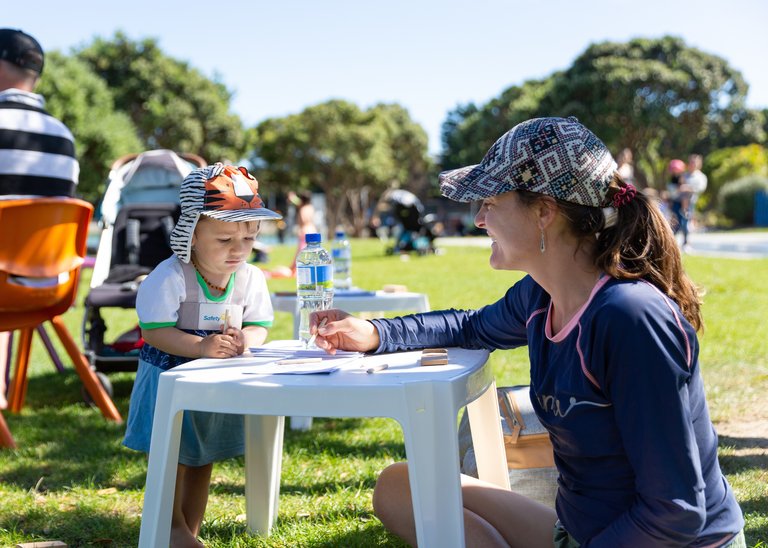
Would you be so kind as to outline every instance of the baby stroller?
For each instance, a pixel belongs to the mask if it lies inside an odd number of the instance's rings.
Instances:
[[[386,249],[386,255],[416,251],[420,256],[435,252],[434,241],[436,235],[434,229],[436,222],[436,217],[432,214],[424,215],[424,206],[417,196],[407,190],[399,189],[390,189],[382,196],[379,209],[387,210],[394,224],[393,233],[395,240],[394,244]]]
[[[101,205],[101,233],[88,294],[85,300],[82,333],[84,352],[106,390],[111,394],[111,385],[104,372],[135,371],[138,364],[138,353],[143,342],[138,325],[109,343],[105,341],[107,326],[102,315],[102,308],[134,309],[139,283],[155,266],[172,254],[169,244],[170,234],[180,213],[179,188],[184,177],[192,170],[206,165],[205,159],[193,154],[178,154],[169,150],[155,150],[121,157],[111,167],[106,190]]]

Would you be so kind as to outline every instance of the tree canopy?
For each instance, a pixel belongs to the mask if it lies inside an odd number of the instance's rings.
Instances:
[[[67,57],[58,52],[52,52],[46,55],[46,67],[36,91],[46,98],[46,109],[66,124],[75,136],[76,153],[80,164],[80,175],[77,193],[85,199],[95,203],[104,192],[108,170],[115,159],[125,154],[142,150],[142,145],[128,116],[115,109],[112,95],[104,81],[93,73],[85,63],[73,57]]]
[[[396,105],[378,105],[366,111],[347,101],[332,100],[308,108],[298,114],[266,120],[257,126],[253,138],[255,143],[252,159],[258,177],[266,186],[286,191],[290,189],[318,189],[325,193],[327,224],[331,230],[343,220],[349,207],[355,233],[359,233],[372,197],[380,194],[389,187],[422,184],[429,167],[427,155],[427,137],[423,129],[412,121],[406,110]]]
[[[231,94],[222,83],[209,78],[185,62],[164,55],[155,39],[131,40],[119,32],[111,39],[98,38],[68,56],[50,51],[38,91],[46,97],[49,111],[64,121],[74,133],[81,170],[79,193],[93,202],[102,194],[110,163],[123,154],[157,148],[196,153],[210,162],[251,160],[267,192],[309,188],[326,193],[329,227],[333,228],[341,219],[354,219],[351,229],[359,233],[367,210],[385,189],[400,186],[424,196],[434,181],[425,132],[398,104],[380,104],[365,110],[348,101],[334,100],[312,106],[297,114],[267,120],[246,131],[239,117],[231,112]],[[670,36],[656,39],[637,39],[624,43],[607,42],[590,45],[566,70],[510,87],[484,105],[461,104],[448,114],[442,128],[442,169],[478,163],[495,140],[515,124],[536,116],[577,116],[616,152],[626,147],[634,151],[636,174],[641,183],[662,186],[667,160],[694,152],[705,154],[717,149],[767,143],[768,110],[750,110],[744,105],[748,87],[741,74],[721,58],[688,46],[680,39]]]
[[[576,116],[616,152],[626,147],[633,150],[639,179],[651,184],[661,184],[666,159],[685,156],[692,152],[707,153],[715,147],[765,141],[763,113],[746,109],[745,100],[748,87],[741,74],[722,58],[688,46],[679,38],[667,36],[659,39],[637,39],[624,43],[605,42],[589,46],[567,70],[555,73],[546,79],[511,87],[482,108],[462,106],[449,118],[443,138],[446,145],[442,161],[451,168],[462,157],[462,150],[471,150],[474,156],[468,163],[477,163],[494,140],[521,120],[536,116]],[[479,142],[486,148],[480,154],[477,150]],[[470,113],[462,120],[461,109]]]
[[[136,127],[145,149],[165,148],[198,154],[210,162],[221,161],[237,162],[245,152],[245,138],[242,123],[238,116],[230,112],[231,94],[223,84],[210,79],[187,63],[165,56],[155,40],[150,38],[139,41],[131,41],[119,31],[110,41],[98,37],[92,44],[77,52],[77,56],[90,65],[93,71],[105,81],[114,94],[115,107],[128,115]]]

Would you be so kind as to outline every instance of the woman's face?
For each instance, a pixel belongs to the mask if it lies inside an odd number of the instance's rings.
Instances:
[[[236,271],[251,255],[259,227],[259,222],[225,222],[201,215],[194,232],[192,243],[194,247],[194,257],[199,267],[212,274],[230,274]]]
[[[477,227],[486,230],[492,242],[492,250],[490,261],[492,268],[502,270],[525,270],[529,260],[539,254],[540,233],[531,210],[522,203],[516,192],[512,191],[483,200],[482,205],[474,220]]]

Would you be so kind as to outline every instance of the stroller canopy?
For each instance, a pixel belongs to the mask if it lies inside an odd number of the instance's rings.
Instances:
[[[106,225],[114,224],[118,212],[123,205],[141,203],[179,202],[179,188],[183,179],[194,169],[207,165],[202,158],[193,154],[178,154],[172,151],[162,149],[124,156],[113,162],[108,178],[107,188],[102,201],[101,208],[102,222]]]
[[[383,194],[381,201],[385,206],[389,208],[396,221],[402,224],[403,228],[408,231],[417,231],[421,228],[421,223],[424,207],[419,198],[411,192],[403,189],[390,189]]]

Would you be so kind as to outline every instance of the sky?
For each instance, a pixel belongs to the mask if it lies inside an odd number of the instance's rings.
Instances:
[[[118,2],[40,0],[33,2],[4,2],[0,26],[19,28],[35,36],[46,50],[59,50],[68,54],[99,37],[109,39],[121,30],[131,39],[155,38],[164,54],[183,61],[225,85],[233,94],[232,109],[248,127],[270,118],[298,113],[309,106],[335,98],[346,99],[365,109],[380,102],[401,104],[428,133],[430,153],[440,152],[440,128],[449,110],[472,101],[480,106],[507,88],[566,69],[592,43],[607,41],[623,42],[637,37],[657,38],[669,34],[683,38],[688,45],[723,58],[743,75],[750,86],[747,103],[752,108],[768,108],[768,0],[633,0],[526,0],[389,0],[374,2],[363,0],[216,0],[207,2],[168,0]]]

